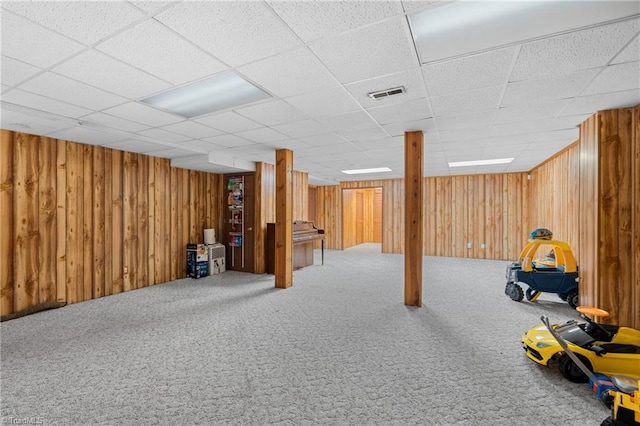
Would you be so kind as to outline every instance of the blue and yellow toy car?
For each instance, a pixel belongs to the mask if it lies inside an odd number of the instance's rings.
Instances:
[[[571,307],[575,308],[579,305],[578,284],[578,269],[574,255],[569,245],[565,242],[554,240],[552,232],[543,228],[538,228],[531,233],[527,244],[522,251],[518,260],[507,266],[505,292],[513,301],[521,301],[525,295],[528,301],[535,301],[542,292],[555,293],[563,300],[568,302]],[[536,254],[541,247],[551,247],[545,258],[536,259]],[[528,289],[524,293],[520,283],[528,284]]]

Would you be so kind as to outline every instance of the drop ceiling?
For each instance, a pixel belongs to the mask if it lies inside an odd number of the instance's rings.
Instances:
[[[294,169],[308,172],[311,184],[332,184],[341,181],[403,177],[403,132],[423,130],[425,145],[424,172],[426,176],[527,171],[577,140],[579,123],[598,110],[640,105],[640,1],[542,2],[376,1],[118,2],[44,2],[1,1],[2,36],[1,128],[169,158],[174,166],[219,173],[253,170],[256,162],[275,163],[275,150],[285,148],[294,151]],[[268,99],[189,119],[147,106],[141,99],[231,70],[267,93]],[[514,157],[510,164],[450,169],[448,162]],[[370,175],[346,175],[341,170],[390,167],[392,172]],[[367,94],[404,86],[405,93],[374,99]]]

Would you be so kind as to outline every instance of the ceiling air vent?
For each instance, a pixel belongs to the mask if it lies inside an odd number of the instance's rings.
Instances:
[[[402,86],[394,88],[388,89],[382,91],[372,92],[368,93],[368,96],[373,99],[379,99],[395,95],[398,95],[406,92],[405,88]]]

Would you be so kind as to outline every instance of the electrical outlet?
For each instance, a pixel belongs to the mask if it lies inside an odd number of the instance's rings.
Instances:
[[[482,243],[481,242],[480,248],[485,249],[486,248],[486,244]]]
[[[470,249],[473,247],[472,243],[470,242],[467,243],[467,248]]]
[[[124,267],[123,270],[123,274],[128,274],[128,267]]]

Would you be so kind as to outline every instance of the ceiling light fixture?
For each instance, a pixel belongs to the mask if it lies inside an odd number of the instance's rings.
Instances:
[[[472,166],[489,165],[502,164],[511,163],[515,158],[502,158],[500,159],[478,160],[471,161],[451,162],[448,163],[449,167],[463,167]]]
[[[342,170],[342,173],[349,174],[362,174],[375,173],[388,172],[392,171],[390,168],[386,167],[383,167],[379,168],[360,169],[348,170]]]
[[[427,9],[409,16],[410,25],[420,60],[424,64],[498,48],[544,37],[550,34],[560,34],[580,29],[630,18],[638,15],[637,1],[605,1],[465,1],[447,2],[438,7]]]
[[[233,72],[226,72],[206,79],[142,99],[141,102],[165,111],[179,115],[186,118],[191,118],[213,112],[227,109],[270,98],[270,95]]]

